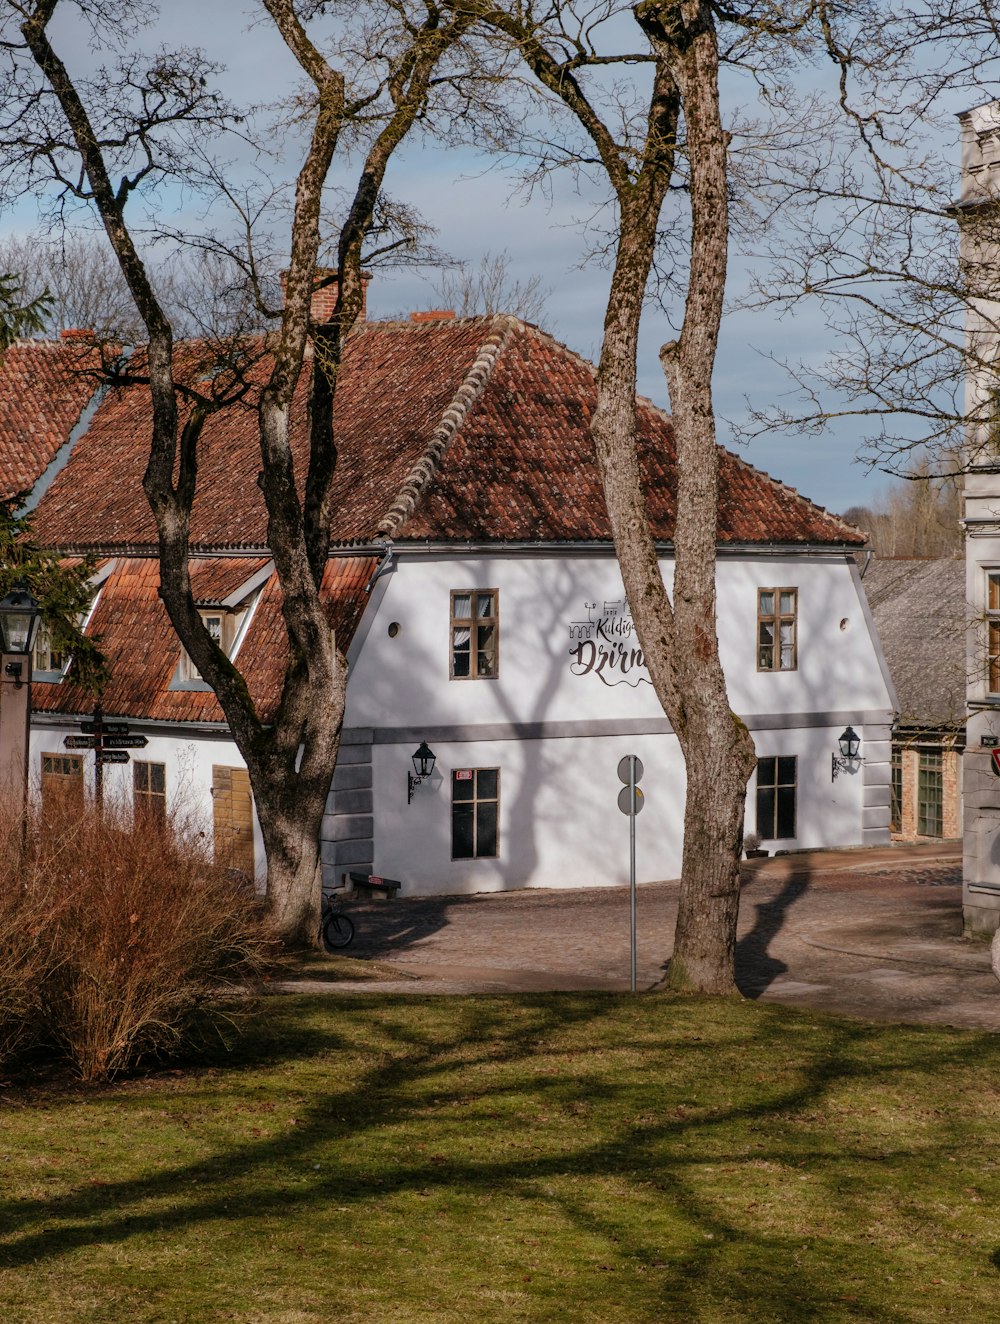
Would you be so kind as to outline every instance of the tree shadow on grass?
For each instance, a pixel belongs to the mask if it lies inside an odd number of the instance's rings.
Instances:
[[[444,1212],[454,1200],[509,1198],[525,1221],[554,1225],[578,1261],[581,1290],[596,1282],[593,1246],[614,1262],[623,1320],[714,1320],[811,1322],[851,1320],[906,1324],[916,1318],[879,1290],[894,1255],[866,1238],[872,1184],[925,1159],[931,1136],[899,1130],[889,1137],[864,1129],[846,1150],[843,1137],[812,1125],[833,1091],[876,1096],[906,1071],[946,1078],[998,1055],[994,1037],[897,1030],[767,1008],[655,996],[626,1000],[599,993],[444,1002],[427,999],[284,1000],[257,1052],[204,1080],[196,1076],[175,1085],[186,1107],[217,1113],[226,1103],[215,1083],[221,1075],[237,1090],[291,1091],[296,1119],[277,1135],[229,1140],[203,1159],[98,1187],[82,1182],[65,1195],[0,1199],[0,1271],[56,1262],[93,1243],[121,1244],[138,1235],[190,1234],[200,1225],[330,1216],[330,1209],[351,1211],[376,1191],[393,1201],[417,1195]],[[782,1209],[805,1179],[823,1186],[824,1208],[856,1220],[857,1237],[829,1232],[822,1213],[798,1226]],[[908,1235],[934,1239],[938,1217],[934,1197],[907,1209]],[[964,1153],[965,1140],[944,1115],[932,1140],[946,1152]],[[775,1182],[775,1208],[765,1214],[753,1207],[762,1183]],[[450,1254],[462,1256],[465,1229],[458,1227]],[[722,1188],[704,1174],[729,1171]],[[308,1066],[308,1089],[295,1068]],[[257,1082],[263,1062],[274,1070]]]

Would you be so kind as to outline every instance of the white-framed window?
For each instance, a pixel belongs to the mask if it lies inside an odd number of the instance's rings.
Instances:
[[[793,587],[758,588],[757,633],[757,671],[793,670],[797,668],[797,589]]]
[[[499,615],[498,592],[494,589],[452,591],[451,596],[450,627],[450,675],[452,679],[497,678],[499,666]]]
[[[498,768],[453,769],[452,776],[452,859],[497,858],[499,854],[499,804],[500,772]]]
[[[213,641],[228,657],[232,658],[241,639],[244,625],[248,616],[248,607],[244,606],[237,610],[231,610],[223,607],[199,609],[199,614],[205,627]],[[181,682],[197,682],[203,679],[198,669],[186,650],[182,648],[176,679]]]
[[[70,661],[70,654],[63,650],[54,648],[51,628],[43,622],[37,633],[33,657],[33,673],[64,673]]]
[[[991,569],[986,572],[986,635],[987,691],[990,696],[1000,696],[1000,569]]]

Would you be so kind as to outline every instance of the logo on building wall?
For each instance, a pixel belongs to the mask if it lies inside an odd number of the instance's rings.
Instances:
[[[574,620],[569,623],[571,672],[575,676],[595,675],[605,685],[612,686],[624,683],[634,687],[641,683],[651,683],[635,633],[633,620],[626,601],[584,602],[587,620]]]

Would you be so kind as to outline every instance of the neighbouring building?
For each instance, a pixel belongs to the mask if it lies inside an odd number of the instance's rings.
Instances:
[[[594,397],[594,368],[546,335],[510,316],[360,324],[349,340],[336,401],[337,470],[333,543],[323,592],[351,667],[342,751],[323,826],[322,854],[328,884],[350,867],[400,879],[409,893],[454,893],[527,886],[581,886],[620,882],[627,871],[627,822],[617,810],[619,760],[636,753],[644,764],[645,809],[638,823],[638,875],[647,881],[680,873],[684,762],[645,672],[612,548],[588,428]],[[752,730],[761,761],[748,789],[747,823],[771,850],[873,844],[890,839],[890,724],[896,702],[854,561],[863,535],[790,489],[722,450],[718,582],[719,638],[733,705]],[[36,537],[70,557],[89,551],[100,558],[89,628],[100,635],[112,668],[103,710],[149,740],[128,764],[105,769],[105,786],[141,814],[160,816],[181,804],[229,856],[259,874],[263,861],[246,772],[214,696],[187,659],[158,600],[155,528],[140,485],[150,427],[149,393],[138,387],[108,391],[61,457],[35,513]],[[242,669],[261,713],[274,710],[284,659],[277,583],[266,543],[253,401],[210,420],[203,434],[192,533],[192,583],[206,623]],[[43,795],[87,795],[94,760],[63,745],[93,702],[75,685],[68,659],[45,654],[43,642],[34,688],[32,766]],[[638,421],[651,518],[669,585],[675,491],[674,450],[669,418],[642,401]],[[425,742],[437,756],[433,776],[414,787],[411,756]],[[849,724],[861,735],[861,758],[837,766],[838,738]],[[305,446],[305,391],[296,404],[297,445]]]
[[[964,487],[964,519],[966,535],[965,626],[968,718],[966,750],[963,760],[964,806],[963,860],[965,929],[968,933],[990,935],[1000,924],[1000,783],[991,752],[1000,747],[1000,458],[995,437],[997,378],[992,366],[1000,349],[1000,298],[1000,256],[997,244],[1000,216],[1000,102],[992,102],[961,114],[962,148],[961,194],[952,211],[959,225],[961,268],[970,289],[982,296],[971,300],[966,329],[971,362],[980,366],[968,372],[966,387],[968,466]]]
[[[965,560],[953,558],[873,558],[862,572],[863,584],[898,697],[898,709],[892,731],[892,834],[895,839],[957,838],[962,835],[962,762],[965,745],[966,701],[965,641]]]

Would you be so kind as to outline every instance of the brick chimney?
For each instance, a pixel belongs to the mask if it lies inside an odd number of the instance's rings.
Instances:
[[[336,268],[317,267],[315,271],[315,281],[311,304],[311,317],[313,321],[321,324],[329,321],[333,315],[338,293],[338,272]],[[371,273],[362,272],[362,304],[358,320],[362,321],[366,320],[367,287],[371,279]],[[284,296],[287,274],[284,270],[280,275],[282,294]]]
[[[452,309],[434,309],[430,310],[414,311],[410,313],[410,321],[418,323],[452,320],[456,318],[456,312]]]

